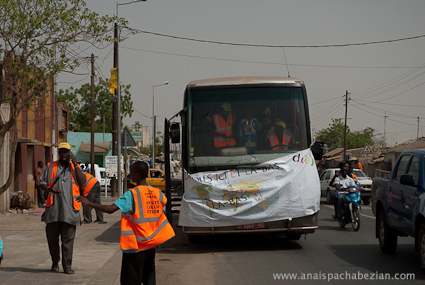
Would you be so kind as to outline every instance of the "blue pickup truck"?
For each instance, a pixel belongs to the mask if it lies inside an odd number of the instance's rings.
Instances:
[[[409,150],[401,153],[391,173],[387,172],[387,177],[377,177],[373,179],[372,188],[372,208],[376,218],[376,228],[375,232],[376,236],[379,240],[379,244],[382,252],[387,253],[394,253],[397,248],[397,236],[410,236],[415,238],[415,250],[419,252],[421,268],[425,271],[425,188],[424,184],[425,160],[425,149]]]

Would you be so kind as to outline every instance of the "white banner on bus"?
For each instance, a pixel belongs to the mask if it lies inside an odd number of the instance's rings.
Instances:
[[[232,170],[205,172],[193,174],[184,173],[185,192],[181,205],[179,220],[179,226],[207,227],[218,226],[231,226],[254,223],[268,222],[311,215],[317,212],[320,207],[320,183],[314,159],[310,148],[302,151],[257,165],[253,168],[240,168]]]

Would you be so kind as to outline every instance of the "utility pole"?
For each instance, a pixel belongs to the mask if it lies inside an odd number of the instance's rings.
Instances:
[[[419,137],[419,129],[420,117],[419,116],[417,117],[418,123],[417,136],[418,139]]]
[[[345,120],[344,133],[344,137],[343,154],[343,160],[346,160],[346,140],[347,126],[347,122],[348,104],[348,90],[346,90],[345,107]]]
[[[386,118],[389,116],[386,116],[386,112],[385,111],[384,120],[384,150],[386,147]]]
[[[95,173],[94,165],[95,163],[95,144],[94,140],[95,124],[95,100],[94,83],[95,69],[94,64],[95,60],[93,52],[91,55],[91,108],[91,153],[90,157],[91,169],[91,173],[94,177]]]
[[[117,99],[118,93],[116,88],[113,103],[112,129],[112,155],[117,157],[118,153],[117,142],[119,138],[117,130],[118,118],[117,120],[118,108],[118,103]],[[114,28],[114,40],[115,38],[114,47],[114,60],[113,64],[114,68],[117,68],[118,64],[118,25],[119,24],[115,23]],[[111,180],[111,193],[112,197],[116,197],[117,179],[117,177],[112,177]],[[118,81],[117,84],[119,84]]]

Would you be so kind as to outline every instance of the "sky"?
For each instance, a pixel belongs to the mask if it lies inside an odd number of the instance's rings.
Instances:
[[[387,147],[418,137],[418,116],[419,118],[419,137],[425,136],[425,55],[425,16],[425,0],[377,0],[337,1],[231,0],[208,1],[204,0],[148,0],[119,7],[119,17],[124,17],[128,22],[128,26],[143,33],[130,34],[119,44],[120,80],[122,84],[130,84],[134,110],[133,116],[124,118],[124,124],[131,127],[135,120],[146,126],[152,127],[152,98],[154,93],[158,129],[163,130],[164,118],[169,118],[182,109],[184,89],[190,81],[199,79],[234,76],[288,76],[297,77],[305,82],[309,103],[312,134],[330,126],[332,119],[345,118],[344,98],[348,90],[349,96],[347,123],[352,131],[360,131],[371,126],[382,138],[385,132]],[[88,56],[93,52],[96,57],[96,68],[100,77],[109,78],[110,70],[113,66],[113,44],[100,50],[78,46],[75,50],[82,56]],[[58,75],[59,89],[78,88],[83,84],[90,83],[89,66],[82,65],[80,72],[88,75]],[[87,8],[100,14],[112,16],[116,14],[116,1],[106,0],[86,0]],[[216,44],[173,38],[168,36],[226,43]],[[169,80],[169,85],[153,87]],[[259,45],[267,47],[254,47],[248,45]]]

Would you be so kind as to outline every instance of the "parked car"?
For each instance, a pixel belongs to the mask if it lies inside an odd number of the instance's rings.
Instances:
[[[330,168],[325,170],[320,177],[321,196],[326,198],[327,203],[332,204],[332,197],[334,196],[335,188],[328,185],[336,173],[339,174],[339,168]],[[361,194],[361,198],[364,205],[370,205],[371,192],[372,178],[368,177],[359,169],[354,169],[353,174],[357,176],[357,180],[362,187]]]
[[[398,236],[410,236],[415,239],[414,248],[419,254],[419,259],[422,270],[425,270],[425,149],[403,151],[398,158],[391,173],[381,170],[376,170],[376,176],[373,180],[372,191],[372,210],[376,217],[375,237],[379,239],[380,250],[385,253],[394,253],[397,247],[397,242]]]
[[[158,169],[149,169],[149,173],[147,178],[146,179],[148,185],[158,188],[163,191],[165,191],[165,174],[162,170]],[[177,195],[182,196],[184,192],[182,184],[182,179],[171,179],[171,191],[177,193]],[[137,185],[136,184],[135,182],[131,181],[129,174],[126,179],[127,183],[127,187],[128,189],[132,188]]]

